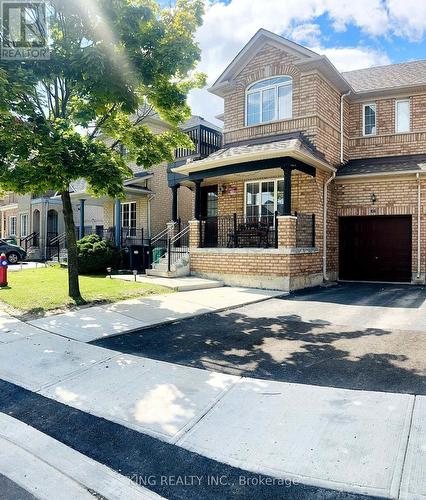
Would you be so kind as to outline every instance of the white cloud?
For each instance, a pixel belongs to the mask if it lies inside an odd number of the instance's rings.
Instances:
[[[348,71],[375,66],[390,64],[391,62],[389,58],[386,54],[376,50],[362,47],[321,48],[314,47],[310,47],[313,51],[326,55],[339,71]]]
[[[390,63],[388,56],[378,50],[362,45],[351,47],[329,47],[327,43],[327,33],[321,32],[321,28],[315,21],[320,16],[327,15],[335,31],[343,31],[353,24],[371,37],[397,35],[403,35],[412,39],[417,39],[423,36],[426,26],[426,0],[284,0],[231,0],[226,4],[219,0],[208,0],[203,26],[196,35],[202,50],[202,60],[198,69],[207,73],[210,86],[259,28],[264,28],[312,48],[328,56],[340,71]],[[221,100],[203,90],[191,92],[189,101],[195,113],[211,119],[222,110]]]
[[[387,0],[387,6],[392,26],[393,32],[398,35],[405,37],[412,41],[419,41],[424,37],[426,30],[426,2],[423,0]]]

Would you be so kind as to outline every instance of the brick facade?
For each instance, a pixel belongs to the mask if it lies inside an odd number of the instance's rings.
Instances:
[[[244,140],[277,135],[289,132],[303,132],[332,167],[340,168],[340,119],[342,94],[326,76],[317,70],[301,71],[300,58],[291,51],[266,41],[231,77],[224,93],[224,145]],[[194,248],[198,240],[192,238],[191,269],[195,274],[221,277],[230,284],[243,283],[259,286],[272,285],[285,290],[315,284],[323,271],[324,186],[332,174],[318,170],[314,178],[296,171],[292,175],[292,212],[315,214],[316,239],[314,249],[298,251],[293,229],[295,219],[279,219],[279,249],[210,249]],[[405,89],[400,95],[381,95],[371,100],[353,93],[343,99],[343,161],[352,159],[426,153],[426,93],[410,92]],[[339,178],[328,183],[327,214],[327,247],[326,266],[329,279],[338,278],[339,216],[396,215],[412,215],[412,263],[413,281],[417,274],[418,184],[416,175],[406,176],[384,176],[354,180]],[[279,75],[290,75],[293,80],[292,118],[251,126],[245,125],[246,90],[253,82]],[[249,172],[243,177],[225,176],[213,182],[218,184],[218,215],[244,214],[245,182],[256,179],[269,179],[282,178],[279,170]],[[395,103],[396,99],[410,99],[410,131],[406,133],[395,133]],[[363,103],[376,103],[376,135],[363,137]],[[426,203],[421,202],[421,236],[420,249],[421,274],[423,281],[426,271]],[[421,199],[426,201],[426,180],[421,179]],[[376,195],[376,203],[371,202],[371,193]],[[309,237],[302,237],[305,243]]]

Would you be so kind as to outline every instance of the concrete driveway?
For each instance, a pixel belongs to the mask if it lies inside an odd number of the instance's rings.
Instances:
[[[283,298],[276,298],[219,313],[214,313],[120,336],[96,341],[97,345],[124,352],[211,370],[266,379],[345,388],[418,394],[426,395],[426,287],[347,283],[334,286],[295,293]]]

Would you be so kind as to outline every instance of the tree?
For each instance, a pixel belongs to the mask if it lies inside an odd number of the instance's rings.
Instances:
[[[49,42],[50,60],[0,61],[0,188],[22,193],[42,193],[51,189],[60,194],[62,200],[68,250],[69,295],[78,303],[83,303],[79,288],[76,239],[69,185],[74,179],[85,178],[93,194],[119,198],[123,196],[123,181],[133,175],[126,162],[131,160],[147,168],[164,161],[172,161],[175,147],[192,147],[187,136],[180,132],[178,125],[191,115],[186,100],[190,89],[204,84],[204,76],[193,72],[201,54],[193,35],[202,22],[203,7],[202,0],[178,0],[173,9],[162,9],[154,0],[51,0],[48,10],[50,18]],[[143,122],[153,110],[171,126],[168,131],[155,136]],[[126,151],[126,161],[121,154],[124,147]]]

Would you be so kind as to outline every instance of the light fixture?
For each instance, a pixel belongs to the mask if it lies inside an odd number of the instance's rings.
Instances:
[[[377,198],[374,192],[373,192],[370,197],[371,203],[374,204],[377,200]]]

